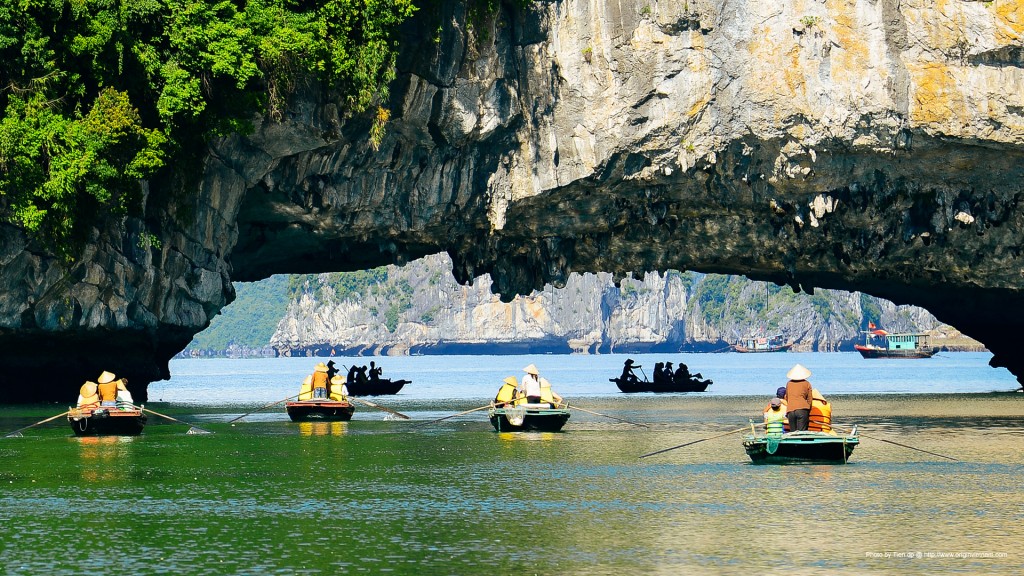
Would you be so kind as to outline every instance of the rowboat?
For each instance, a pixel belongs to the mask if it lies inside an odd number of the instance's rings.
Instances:
[[[754,464],[816,463],[827,464],[845,464],[859,442],[855,426],[849,435],[835,435],[824,432],[803,431],[787,433],[780,435],[746,435],[743,440],[744,449]]]
[[[929,358],[936,353],[937,349],[930,346],[930,338],[928,334],[918,333],[892,333],[879,329],[871,329],[863,332],[864,336],[864,344],[857,344],[853,347],[865,358]]]
[[[380,379],[376,380],[368,379],[364,381],[355,380],[346,384],[349,395],[358,396],[392,395],[398,393],[405,384],[411,383],[411,380],[400,380]]]
[[[514,406],[492,406],[488,412],[489,420],[497,432],[523,431],[531,431],[554,432],[560,431],[569,419],[570,415],[568,408],[552,408],[550,404],[545,403],[541,404],[521,404]]]
[[[117,435],[139,435],[143,430],[147,420],[146,414],[139,407],[112,407],[70,408],[66,416],[73,431],[76,436]]]
[[[662,392],[666,393],[681,392],[703,392],[713,383],[711,379],[702,380],[698,379],[676,380],[661,382],[653,382],[645,380],[637,380],[617,378],[610,378],[609,381],[614,382],[621,391],[626,393],[645,392]]]
[[[346,401],[341,401],[318,399],[311,400],[291,401],[285,403],[285,410],[292,422],[321,421],[349,421],[354,413],[354,406]]]

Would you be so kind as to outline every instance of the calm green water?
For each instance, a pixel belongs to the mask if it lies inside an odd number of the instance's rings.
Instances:
[[[363,408],[350,423],[292,424],[274,410],[259,420],[229,425],[223,412],[152,404],[152,409],[201,424],[214,435],[186,435],[187,427],[154,419],[141,437],[77,439],[62,421],[25,431],[23,438],[0,438],[0,572],[7,574],[584,574],[759,574],[786,571],[797,574],[1024,573],[1024,554],[1021,550],[1024,398],[1019,394],[835,396],[837,423],[859,424],[866,436],[847,466],[753,466],[742,451],[739,433],[642,460],[641,454],[737,429],[765,403],[763,397],[621,396],[578,399],[579,406],[651,425],[644,429],[576,411],[564,432],[555,434],[495,433],[481,411],[430,426],[419,426],[434,417],[476,407],[478,402],[388,404],[412,415],[415,421],[385,420]],[[0,425],[9,431],[57,412],[53,407],[2,407]],[[880,441],[889,440],[960,458],[959,463]]]

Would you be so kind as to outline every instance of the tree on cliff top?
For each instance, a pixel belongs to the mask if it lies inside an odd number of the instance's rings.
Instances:
[[[38,236],[65,258],[74,258],[74,248],[100,212],[124,214],[141,208],[141,181],[177,164],[211,138],[235,132],[245,132],[254,113],[280,119],[285,102],[300,78],[316,78],[341,94],[350,115],[376,107],[371,144],[379,143],[388,114],[379,104],[385,101],[396,58],[395,29],[415,11],[412,0],[14,0],[0,4],[0,216]]]

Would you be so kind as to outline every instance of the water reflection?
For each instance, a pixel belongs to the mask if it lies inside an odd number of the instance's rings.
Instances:
[[[500,440],[504,442],[537,441],[552,441],[562,434],[561,433],[551,432],[498,432],[497,434]]]
[[[348,430],[348,422],[298,422],[299,432],[300,436],[341,436],[347,434]]]
[[[100,482],[124,481],[128,478],[133,451],[129,450],[129,445],[138,437],[132,436],[85,436],[73,438],[79,444],[79,455],[81,462],[81,479],[89,483]]]

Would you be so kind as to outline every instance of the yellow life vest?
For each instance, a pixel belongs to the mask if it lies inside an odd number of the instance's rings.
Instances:
[[[784,430],[784,424],[787,419],[785,411],[781,408],[777,410],[768,409],[764,414],[764,421],[766,424],[766,434],[774,436],[782,435]]]
[[[516,390],[516,385],[505,382],[501,387],[495,398],[495,403],[504,403],[511,402]]]
[[[554,403],[554,400],[550,384],[546,379],[541,379],[541,392],[540,397],[542,403]]]
[[[312,399],[313,390],[312,383],[312,376],[307,376],[302,383],[298,400],[307,400]]]

